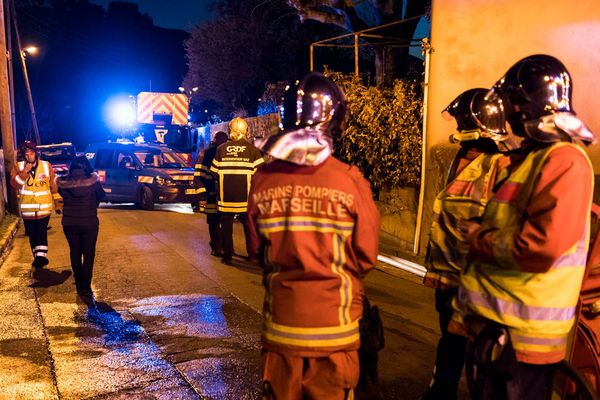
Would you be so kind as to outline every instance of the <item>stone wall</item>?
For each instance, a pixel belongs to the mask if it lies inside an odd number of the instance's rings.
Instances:
[[[273,113],[255,117],[243,118],[248,124],[249,128],[248,133],[248,138],[252,141],[258,137],[265,137],[277,132],[279,120],[279,117],[277,113]],[[228,121],[217,124],[212,124],[198,129],[203,131],[210,130],[210,140],[216,132],[221,131],[228,132],[229,121]]]
[[[416,224],[416,220],[418,199],[418,187],[410,187],[406,188],[399,188],[388,191],[381,191],[377,204],[381,217],[381,230],[389,235],[388,239],[389,243],[385,252],[394,254],[410,252],[413,244]]]
[[[384,252],[408,258],[422,260],[424,257],[429,236],[433,202],[438,192],[442,190],[445,183],[448,168],[458,149],[456,145],[446,144],[440,144],[432,147],[429,153],[429,160],[426,171],[426,183],[428,187],[425,191],[425,196],[421,228],[419,252],[415,255],[413,251],[417,221],[419,187],[400,188],[380,192],[380,199],[377,203],[381,214],[382,236],[382,248]]]

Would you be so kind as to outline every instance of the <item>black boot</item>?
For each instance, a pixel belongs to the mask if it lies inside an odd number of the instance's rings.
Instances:
[[[40,256],[36,256],[33,261],[31,266],[37,270],[40,269],[49,264],[48,258]]]
[[[224,256],[221,260],[222,263],[226,265],[230,266],[234,265],[232,263],[232,259],[233,258]]]

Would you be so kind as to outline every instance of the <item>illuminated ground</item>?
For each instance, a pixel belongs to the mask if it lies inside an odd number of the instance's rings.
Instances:
[[[158,398],[259,399],[259,370],[262,291],[260,271],[238,258],[230,268],[209,255],[206,224],[202,215],[188,214],[187,206],[163,207],[151,213],[126,205],[105,207],[100,212],[101,226],[93,285],[98,307],[90,309],[76,296],[68,260],[68,247],[61,230],[59,219],[53,219],[50,232],[50,267],[32,275],[29,265],[31,261],[27,241],[21,230],[9,258],[0,269],[0,398]],[[381,383],[362,399],[416,399],[429,381],[437,337],[437,317],[433,308],[433,293],[419,284],[417,278],[386,268],[371,274],[367,280],[367,295],[382,308],[387,343],[380,360]],[[241,227],[236,225],[236,252],[243,254]]]

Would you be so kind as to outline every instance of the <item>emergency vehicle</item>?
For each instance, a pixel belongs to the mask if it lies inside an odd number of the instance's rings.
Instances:
[[[69,169],[70,164],[77,154],[74,145],[69,142],[65,142],[61,143],[55,144],[38,145],[37,148],[40,154],[40,159],[50,162],[54,171],[57,176],[62,176],[67,174]]]
[[[138,128],[143,137],[144,141],[149,143],[153,142],[165,144],[174,150],[187,162],[188,166],[193,167],[192,153],[196,151],[197,133],[190,129],[189,118],[189,98],[184,94],[149,92],[140,92],[136,99]]]
[[[155,203],[198,203],[205,190],[200,184],[194,181],[194,169],[187,167],[186,162],[171,149],[165,145],[147,144],[118,141],[119,142],[98,143],[89,145],[86,151],[86,156],[97,173],[106,193],[106,201],[115,203],[130,202],[136,203],[145,210],[152,210]]]

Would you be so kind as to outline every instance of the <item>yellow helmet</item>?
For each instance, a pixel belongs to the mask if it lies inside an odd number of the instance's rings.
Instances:
[[[233,140],[239,140],[246,137],[248,129],[248,125],[245,120],[239,117],[236,117],[230,121],[229,125],[230,137]]]

